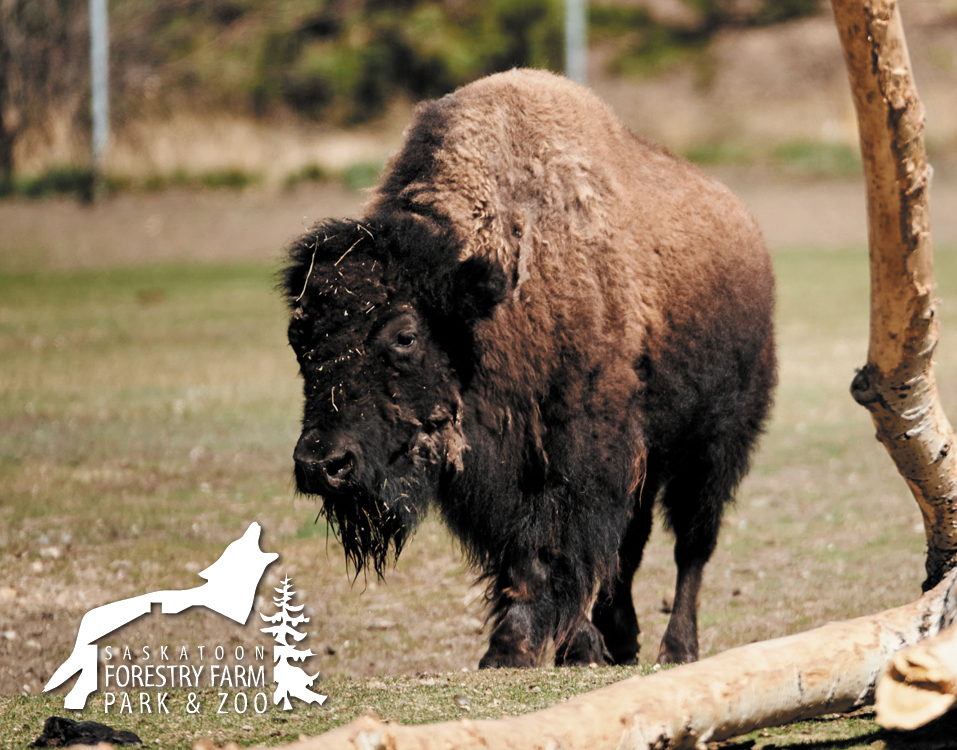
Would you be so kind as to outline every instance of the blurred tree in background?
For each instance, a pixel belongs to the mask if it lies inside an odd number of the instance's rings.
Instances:
[[[252,80],[240,85],[254,112],[261,115],[276,105],[288,107],[305,117],[347,123],[362,121],[381,112],[392,96],[402,94],[417,99],[439,96],[479,76],[521,65],[562,68],[561,0],[493,0],[483,3],[368,0],[364,3],[346,2],[276,2],[286,8],[274,15],[258,42]]]
[[[116,0],[110,4],[111,109],[114,128],[141,117],[165,117],[174,112],[229,112],[262,118],[291,116],[343,125],[359,123],[379,115],[396,96],[414,100],[439,96],[479,76],[517,66],[563,68],[563,0],[288,0]],[[12,168],[14,139],[27,133],[68,127],[89,138],[89,41],[87,0],[0,0],[0,185]],[[672,0],[686,8],[688,20],[676,26],[660,20],[654,9],[661,0],[601,0],[590,3],[592,37],[631,33],[629,55],[636,59],[653,59],[685,45],[701,45],[721,26],[771,23],[816,11],[819,0]],[[620,69],[642,72],[641,64]]]
[[[0,195],[8,190],[13,176],[13,147],[15,140],[15,130],[12,111],[7,116],[6,105],[9,99],[7,75],[1,71],[10,71],[11,57],[10,52],[5,43],[3,9],[0,5]]]
[[[31,115],[37,118],[47,116],[55,108],[59,119],[88,126],[88,40],[86,3],[60,0],[0,0],[0,186],[10,180],[13,166],[13,147],[18,133],[29,124]],[[59,122],[47,122],[50,127],[57,127]]]
[[[686,0],[687,4],[698,14],[701,29],[709,30],[728,25],[759,25],[777,23],[812,14],[818,9],[819,0]]]

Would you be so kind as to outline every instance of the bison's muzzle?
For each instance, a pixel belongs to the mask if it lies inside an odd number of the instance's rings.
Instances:
[[[298,490],[303,493],[325,495],[344,490],[361,475],[360,449],[354,442],[343,436],[324,437],[318,430],[311,430],[303,433],[294,451],[295,473]]]

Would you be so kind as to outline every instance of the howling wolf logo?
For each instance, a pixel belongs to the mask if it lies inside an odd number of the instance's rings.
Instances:
[[[153,604],[160,604],[163,614],[179,613],[190,607],[202,606],[244,625],[251,610],[259,583],[267,567],[278,558],[278,553],[264,553],[259,549],[260,525],[254,521],[241,538],[231,543],[218,560],[198,575],[208,582],[193,589],[154,592],[104,605],[89,611],[82,618],[73,652],[67,660],[57,669],[44,688],[44,692],[58,687],[78,671],[80,675],[64,702],[64,708],[82,710],[90,693],[97,689],[97,640],[150,611]]]

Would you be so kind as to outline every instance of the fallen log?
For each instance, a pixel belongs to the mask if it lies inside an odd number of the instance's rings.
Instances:
[[[913,603],[878,614],[830,624],[799,634],[739,647],[697,662],[643,677],[636,676],[527,716],[488,720],[461,720],[421,726],[401,726],[366,716],[319,737],[302,740],[287,747],[297,750],[373,750],[494,748],[499,749],[559,748],[563,750],[613,748],[640,750],[657,747],[690,748],[768,727],[827,714],[851,711],[872,702],[875,686],[895,652],[932,636],[957,619],[957,571],[952,571],[938,586]]]

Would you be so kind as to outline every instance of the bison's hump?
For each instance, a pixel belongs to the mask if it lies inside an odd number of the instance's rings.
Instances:
[[[770,335],[773,285],[769,259],[760,233],[745,207],[725,188],[685,161],[631,133],[599,98],[584,87],[545,71],[515,70],[478,80],[439,100],[419,105],[404,145],[392,161],[370,207],[370,216],[389,224],[397,216],[416,216],[444,227],[457,239],[452,250],[460,261],[476,255],[501,267],[509,284],[505,301],[492,321],[475,332],[485,362],[511,361],[512,379],[541,382],[573,360],[583,367],[630,371],[645,353],[674,345],[713,350],[715,321],[741,339],[725,341],[729,349],[761,347]]]
[[[516,272],[523,238],[535,231],[557,251],[551,240],[570,233],[576,244],[608,245],[625,234],[631,252],[663,245],[689,244],[714,233],[752,234],[745,245],[755,244],[756,232],[746,209],[725,189],[691,165],[631,133],[596,95],[586,88],[554,74],[538,70],[515,70],[481,79],[441,99],[420,105],[403,147],[394,158],[372,204],[372,212],[411,211],[450,222],[464,243],[464,255],[480,254],[500,262],[507,272]]]

